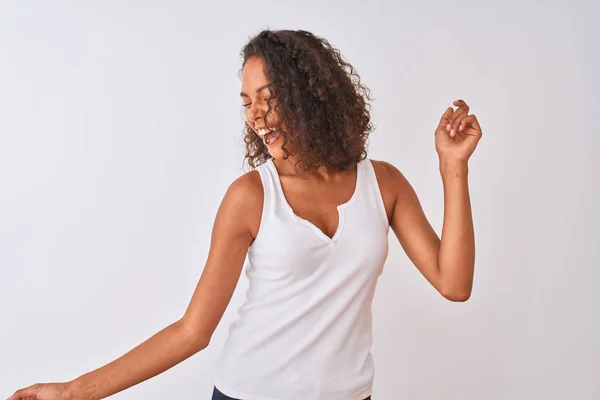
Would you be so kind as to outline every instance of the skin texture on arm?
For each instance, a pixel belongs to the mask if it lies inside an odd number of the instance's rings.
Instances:
[[[468,185],[468,167],[466,162],[451,161],[441,160],[440,165],[440,172],[442,177],[444,192],[444,218],[438,260],[442,277],[442,291],[448,299],[456,301],[467,301],[471,294],[473,284],[475,257],[475,240],[471,206]]]
[[[151,378],[167,370],[208,346],[212,335],[229,303],[240,276],[246,254],[260,223],[262,208],[263,191],[258,172],[252,171],[241,176],[231,184],[220,205],[213,226],[209,253],[206,264],[190,302],[182,318],[157,333],[119,358],[68,383],[37,384],[16,392],[10,399],[61,400],[65,399],[86,400],[105,398]]]
[[[187,330],[209,341],[221,318],[230,300],[239,279],[247,251],[257,234],[262,214],[263,198],[263,190],[258,171],[251,171],[238,178],[230,187],[218,211],[212,234],[209,255],[202,275],[182,320]]]
[[[455,214],[452,208],[453,200],[447,197],[455,196],[457,201],[462,201],[461,196],[465,194],[461,189],[461,185],[451,180],[450,188],[446,190],[446,208],[442,241],[429,222],[423,210],[417,195],[407,179],[398,169],[391,164],[383,161],[373,161],[380,184],[385,204],[390,220],[390,225],[404,251],[419,271],[436,290],[447,299],[453,301],[466,301],[471,293],[473,271],[471,257],[469,252],[464,253],[465,257],[464,263],[451,261],[460,260],[457,256],[462,257],[463,253],[451,254],[452,249],[460,245],[461,237],[451,232],[452,225],[458,226],[469,225],[470,215],[462,215],[464,221],[460,221],[460,214]],[[445,248],[450,257],[446,257],[450,262],[443,264],[439,262],[445,253],[441,250]],[[454,265],[460,265],[465,267],[454,270]],[[456,194],[454,189],[459,189]],[[448,224],[449,221],[456,224]]]

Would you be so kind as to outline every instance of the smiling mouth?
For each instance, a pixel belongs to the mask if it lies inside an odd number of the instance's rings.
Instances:
[[[270,144],[278,137],[279,133],[279,131],[278,130],[274,130],[267,133],[267,134],[263,136],[263,141],[265,145],[269,145]]]
[[[273,142],[279,134],[279,130],[272,128],[266,129],[268,128],[262,128],[257,130],[257,134],[263,139],[263,144],[267,145]]]

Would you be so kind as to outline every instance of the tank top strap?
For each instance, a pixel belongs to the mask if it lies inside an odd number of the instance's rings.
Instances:
[[[277,204],[277,188],[275,179],[278,179],[276,174],[271,165],[271,161],[270,159],[256,168],[259,173],[261,180],[264,194],[263,197],[263,204],[262,213],[259,230],[253,244],[257,243],[264,235],[267,228],[270,217],[275,211],[274,209]]]
[[[363,174],[362,184],[363,196],[367,199],[369,204],[373,207],[373,211],[378,218],[381,219],[384,224],[389,227],[389,222],[382,194],[372,161],[373,160],[367,158],[367,159],[361,161]]]

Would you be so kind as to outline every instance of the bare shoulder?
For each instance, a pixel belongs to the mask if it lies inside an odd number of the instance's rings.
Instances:
[[[391,163],[379,160],[372,160],[373,166],[378,180],[382,190],[387,190],[394,193],[397,197],[399,195],[401,196],[412,190],[410,183],[401,171]]]
[[[252,237],[255,238],[259,228],[262,214],[264,191],[259,172],[256,170],[252,170],[241,175],[231,183],[223,200],[222,206],[227,214],[235,219],[238,224],[245,225]]]
[[[394,212],[394,208],[399,207],[405,209],[409,209],[406,204],[418,202],[416,194],[408,180],[400,170],[389,162],[376,160],[372,160],[373,165],[388,214],[391,221]]]
[[[386,161],[378,160],[371,160],[376,173],[378,179],[381,179],[382,183],[397,183],[405,179],[403,175],[397,167],[390,163]]]
[[[391,221],[398,193],[405,180],[401,172],[395,166],[388,162],[384,161],[371,159],[382,197],[388,218],[389,221]]]
[[[237,201],[240,202],[246,202],[251,203],[258,202],[262,203],[263,194],[263,188],[259,172],[256,169],[251,171],[247,172],[235,179],[230,185],[228,191],[229,195]]]

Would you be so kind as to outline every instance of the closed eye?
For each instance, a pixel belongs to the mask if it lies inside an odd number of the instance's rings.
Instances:
[[[242,107],[247,107],[252,104],[250,103],[246,103],[248,104],[242,104]],[[261,99],[265,102],[267,102],[271,99],[270,97],[269,98]]]

